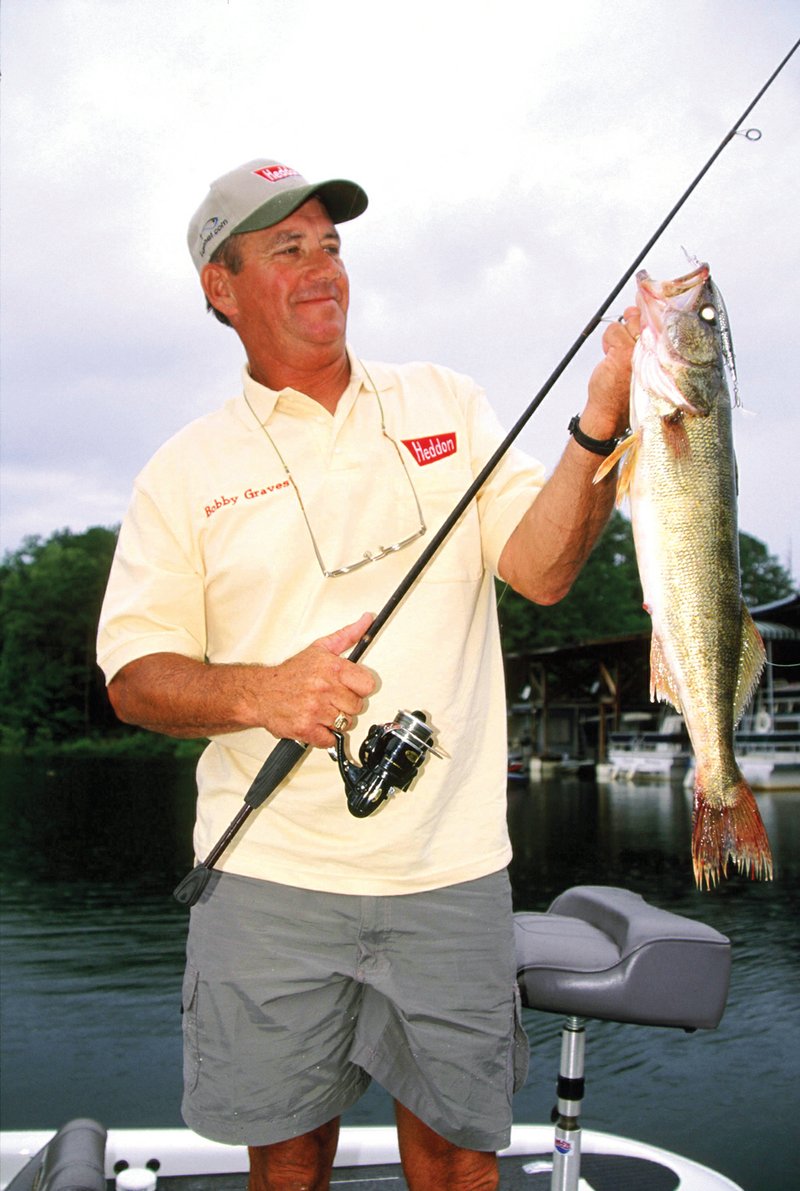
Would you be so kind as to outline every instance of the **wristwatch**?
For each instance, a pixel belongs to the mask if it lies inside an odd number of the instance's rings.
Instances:
[[[627,433],[618,438],[611,438],[604,440],[598,440],[587,435],[580,429],[579,415],[575,414],[568,424],[568,432],[580,446],[589,451],[602,456],[610,455],[627,435]]]

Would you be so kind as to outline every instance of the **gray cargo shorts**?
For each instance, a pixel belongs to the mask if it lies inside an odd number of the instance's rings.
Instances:
[[[524,1083],[529,1058],[516,985],[510,890],[505,870],[476,880],[422,893],[379,897],[321,893],[215,871],[191,916],[183,994],[184,1068],[183,1118],[199,1134],[227,1144],[265,1145],[305,1133],[340,1115],[359,1098],[373,1078],[426,1124],[453,1143],[468,1149],[497,1150],[509,1144],[512,1094]]]

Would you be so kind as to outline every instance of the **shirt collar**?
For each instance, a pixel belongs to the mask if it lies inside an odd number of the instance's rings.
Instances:
[[[276,405],[282,397],[308,402],[314,400],[291,388],[274,390],[253,380],[245,363],[242,370],[242,383],[244,400],[247,406],[256,416],[261,424],[266,425],[274,413]],[[381,390],[387,387],[388,382],[382,370],[371,365],[366,368],[348,345],[347,352],[350,363],[351,373],[348,385],[338,403],[334,420],[341,421],[346,417],[361,391],[373,392],[375,388]]]

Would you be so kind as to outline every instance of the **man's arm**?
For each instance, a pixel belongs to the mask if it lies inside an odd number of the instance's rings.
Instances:
[[[567,594],[606,523],[614,504],[616,485],[614,472],[595,486],[592,481],[602,458],[570,439],[555,470],[509,538],[499,560],[499,576],[523,596],[539,604],[553,604]],[[610,323],[603,336],[604,358],[596,367],[589,381],[587,402],[580,416],[580,429],[590,437],[603,440],[620,435],[628,426],[631,359],[634,344],[639,332],[639,313],[634,306],[625,310],[624,323]]]
[[[264,727],[276,737],[294,739],[327,749],[335,741],[329,728],[341,712],[350,717],[359,714],[376,684],[372,671],[341,656],[358,641],[374,618],[366,613],[357,622],[312,643],[305,650],[277,665],[208,664],[174,653],[150,654],[127,664],[113,677],[108,688],[113,708],[120,719],[173,737],[196,738],[233,732],[254,727]]]

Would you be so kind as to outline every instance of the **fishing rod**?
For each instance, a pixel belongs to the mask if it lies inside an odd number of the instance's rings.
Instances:
[[[348,660],[359,660],[448,537],[454,527],[539,406],[600,322],[644,259],[735,135],[745,120],[800,46],[799,39],[766,81],[618,281],[513,426],[348,655]],[[347,791],[349,809],[360,818],[377,809],[391,789],[406,789],[429,750],[433,752],[431,732],[422,713],[400,712],[394,724],[372,727],[360,751],[363,769],[347,763],[343,751],[341,733],[334,728],[337,758]],[[217,862],[249,817],[293,770],[311,746],[287,737],[275,745],[250,786],[240,810],[204,860],[199,862],[174,890],[173,897],[182,904],[193,906],[203,891]],[[757,130],[748,130],[742,135],[758,140]]]

